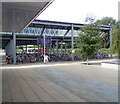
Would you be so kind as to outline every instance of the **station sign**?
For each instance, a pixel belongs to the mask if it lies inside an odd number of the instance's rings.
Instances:
[[[51,45],[52,43],[52,37],[50,36],[45,36],[45,45]],[[44,45],[44,39],[41,37],[37,37],[37,45]]]

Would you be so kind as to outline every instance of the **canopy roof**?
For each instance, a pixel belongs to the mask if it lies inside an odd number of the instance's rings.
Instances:
[[[80,32],[79,29],[85,26],[84,25],[84,24],[75,23],[61,22],[55,21],[39,20],[34,20],[24,31],[20,33],[16,33],[17,35],[17,45],[26,45],[26,44],[28,45],[37,44],[37,37],[43,37],[43,35],[52,36],[52,42],[53,44],[57,42],[55,41],[62,42],[60,41],[67,42],[71,42],[71,28],[73,24],[74,28],[74,37],[77,37],[79,32]],[[10,33],[5,33],[1,36],[3,36],[2,41],[4,47],[8,42],[9,42],[11,37],[12,37],[12,33],[8,32]],[[104,33],[109,32],[110,30],[110,26],[101,26],[100,29],[102,30],[101,34],[104,35]]]
[[[25,3],[24,0],[16,0],[18,1],[12,0],[1,0],[3,1],[2,4],[2,31],[5,32],[13,32],[15,33],[20,32],[26,28],[33,20],[47,8],[53,1],[54,0],[25,0]]]

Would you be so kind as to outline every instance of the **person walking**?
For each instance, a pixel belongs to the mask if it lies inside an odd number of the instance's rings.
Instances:
[[[49,58],[47,54],[45,54],[45,62],[48,62],[48,58]]]

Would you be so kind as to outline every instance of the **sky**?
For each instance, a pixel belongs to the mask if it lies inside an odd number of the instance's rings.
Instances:
[[[96,20],[101,19],[104,17],[112,17],[117,20],[118,20],[118,3],[120,0],[56,0],[41,14],[40,15],[37,19],[43,20],[47,20],[58,21],[65,22],[80,23],[84,23],[86,17],[92,17],[96,19]]]

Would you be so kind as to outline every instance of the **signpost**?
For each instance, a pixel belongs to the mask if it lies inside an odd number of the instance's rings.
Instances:
[[[45,60],[45,34],[44,37],[44,65],[46,63]]]
[[[52,43],[52,37],[50,36],[45,36],[45,45],[51,45]],[[37,37],[37,45],[44,45],[44,36],[43,38],[41,37]]]
[[[46,63],[45,60],[45,45],[51,45],[52,43],[52,37],[50,36],[45,36],[45,34],[43,38],[41,37],[37,37],[37,45],[44,45],[44,65]]]

